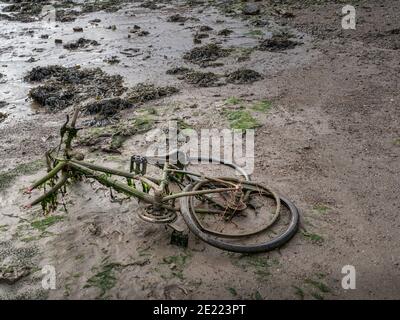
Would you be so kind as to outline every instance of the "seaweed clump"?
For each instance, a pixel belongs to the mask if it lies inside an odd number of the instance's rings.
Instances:
[[[169,96],[178,92],[179,91],[177,88],[170,86],[158,87],[153,84],[138,83],[135,87],[134,86],[128,94],[128,100],[132,103],[145,103],[145,102]]]
[[[193,71],[188,73],[187,73],[182,77],[185,81],[198,87],[209,87],[218,86],[223,84],[219,82],[220,76],[214,73],[210,72],[205,72]]]
[[[261,74],[253,70],[249,69],[239,69],[227,75],[227,82],[237,84],[243,84],[252,83],[261,79],[263,79],[262,78]]]
[[[88,104],[85,107],[85,113],[89,115],[98,115],[102,117],[112,117],[116,115],[120,110],[128,109],[133,107],[132,103],[126,100],[119,98],[113,98],[109,99],[104,99],[100,101],[96,101]]]
[[[296,46],[300,44],[299,42],[291,40],[288,36],[284,35],[274,35],[272,38],[268,39],[262,40],[258,47],[259,50],[264,51],[276,52],[283,51],[295,48]]]
[[[26,75],[25,80],[29,82],[44,82],[44,84],[30,90],[29,96],[41,106],[45,107],[50,111],[57,111],[65,108],[75,103],[80,103],[87,99],[92,98],[101,99],[119,96],[127,90],[123,85],[123,78],[119,75],[109,75],[103,72],[100,68],[86,69],[82,69],[79,67],[72,67],[68,68],[56,65],[42,67],[35,67]]]
[[[219,86],[223,84],[220,80],[221,76],[216,74],[212,72],[202,72],[191,69],[184,67],[176,67],[166,71],[166,73],[170,75],[175,75],[180,80],[184,80],[184,81],[197,87],[210,87]]]
[[[99,46],[99,44],[97,41],[84,38],[79,38],[78,40],[70,42],[64,45],[64,48],[68,50],[75,50],[83,48],[86,48],[90,46]]]
[[[229,56],[231,50],[222,47],[216,44],[208,44],[203,46],[194,48],[188,52],[184,54],[183,58],[186,60],[199,65],[207,65],[208,62],[215,61],[221,58]]]

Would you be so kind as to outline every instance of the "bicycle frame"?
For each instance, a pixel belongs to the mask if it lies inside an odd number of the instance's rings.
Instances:
[[[249,177],[242,169],[231,163],[217,160],[217,162],[233,168],[240,172],[244,179],[228,177],[213,178],[187,170],[187,164],[183,164],[178,161],[176,165],[170,161],[173,154],[166,155],[164,163],[157,161],[154,165],[162,169],[161,178],[156,178],[146,175],[148,159],[138,156],[132,156],[131,161],[130,172],[114,169],[83,161],[84,157],[72,151],[72,142],[78,131],[75,126],[79,111],[77,108],[72,119],[71,126],[68,126],[69,118],[60,131],[61,138],[60,144],[46,155],[48,173],[28,188],[27,193],[44,186],[45,191],[43,195],[31,202],[28,208],[41,203],[45,213],[54,210],[58,205],[57,196],[59,192],[64,195],[66,186],[70,179],[85,177],[96,181],[110,189],[138,199],[148,205],[144,210],[137,210],[138,216],[147,222],[168,224],[174,231],[171,237],[171,243],[187,246],[188,239],[178,225],[174,224],[179,212],[187,226],[196,236],[215,247],[234,252],[253,253],[271,250],[280,246],[286,242],[294,235],[298,228],[299,216],[298,210],[289,200],[282,198],[269,188],[255,182],[251,182]],[[253,206],[251,200],[252,195],[273,198],[276,203],[273,219],[268,223],[249,232],[230,233],[217,231],[207,228],[196,218],[196,213],[203,213],[216,214],[228,221],[232,219],[235,214]],[[224,238],[234,238],[238,239],[258,234],[265,231],[278,219],[282,200],[283,205],[290,210],[290,223],[284,232],[273,239],[250,245],[231,243]],[[169,187],[171,183],[175,183],[181,188],[181,192],[171,193]],[[196,207],[193,201],[197,199],[208,204],[205,208]],[[65,144],[63,157],[58,157],[62,144]],[[207,160],[213,162],[217,159],[198,158],[198,160]],[[126,179],[127,183],[122,183],[121,178]],[[57,148],[57,156],[52,155]],[[179,206],[174,202],[179,198]],[[50,190],[46,191],[46,186],[50,186]],[[212,198],[211,194],[220,194]],[[215,206],[210,209],[209,204]]]

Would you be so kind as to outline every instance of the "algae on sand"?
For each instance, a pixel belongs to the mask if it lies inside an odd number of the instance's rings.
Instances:
[[[0,191],[1,191],[9,187],[15,179],[19,176],[33,174],[40,170],[43,166],[44,165],[44,161],[40,160],[36,160],[28,163],[24,163],[19,165],[14,168],[4,172],[0,172]]]
[[[227,117],[230,122],[230,126],[232,129],[245,130],[250,129],[254,129],[261,126],[261,125],[251,114],[251,113],[246,110],[235,110],[233,111],[226,111],[226,113]]]

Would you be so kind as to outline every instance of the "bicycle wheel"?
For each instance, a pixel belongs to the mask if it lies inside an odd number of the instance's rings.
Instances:
[[[198,170],[205,175],[213,176],[215,171],[220,173],[225,171],[226,172],[221,174],[227,174],[228,177],[234,173],[241,177],[246,181],[250,181],[251,179],[248,173],[242,168],[234,163],[230,161],[225,160],[213,157],[208,158],[206,157],[188,157],[188,162],[183,169],[186,171],[198,171],[195,169],[200,169],[211,168],[211,171]],[[197,181],[201,180],[198,177],[189,175],[189,178],[193,181]],[[221,172],[221,167],[218,168],[217,165],[221,165],[227,169],[232,169],[227,171],[223,170]],[[212,168],[213,166],[207,165],[209,166],[204,166],[205,163],[217,166],[213,171]],[[198,163],[198,168],[192,163]]]
[[[213,246],[224,250],[241,253],[254,253],[270,251],[281,246],[291,239],[298,229],[299,213],[295,205],[287,199],[276,195],[269,189],[257,183],[230,178],[221,178],[216,181],[204,180],[195,182],[187,186],[185,192],[207,190],[211,192],[197,196],[188,196],[180,199],[180,205],[182,216],[188,227],[198,238]],[[215,189],[227,188],[233,184],[239,186],[240,192],[231,191],[221,192],[215,192]],[[283,206],[284,212],[280,212],[281,202]],[[242,199],[237,199],[238,193]]]

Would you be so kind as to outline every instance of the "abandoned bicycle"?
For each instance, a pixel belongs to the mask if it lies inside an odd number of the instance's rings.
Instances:
[[[137,212],[140,218],[147,222],[165,224],[171,227],[180,235],[188,235],[174,223],[181,216],[191,232],[201,240],[215,247],[225,250],[242,253],[253,253],[269,251],[282,246],[296,233],[299,222],[299,211],[292,202],[259,183],[251,181],[247,173],[235,164],[212,158],[191,158],[177,150],[164,157],[152,158],[132,156],[129,172],[114,169],[83,161],[85,157],[73,151],[72,143],[79,130],[75,124],[80,110],[76,110],[70,122],[68,117],[60,132],[61,137],[59,146],[46,154],[48,174],[28,188],[29,195],[35,189],[44,188],[44,194],[31,202],[29,206],[42,205],[44,212],[54,211],[59,204],[58,199],[59,194],[65,195],[67,184],[82,178],[91,179],[115,191],[137,199],[146,205],[145,209]],[[188,170],[195,159],[230,167],[239,172],[240,177],[215,177]],[[149,163],[162,170],[162,175],[158,178],[146,174]],[[64,145],[62,157],[58,156]],[[170,161],[178,158],[182,161]],[[178,188],[177,193],[171,190]],[[187,236],[184,241],[187,246]]]

